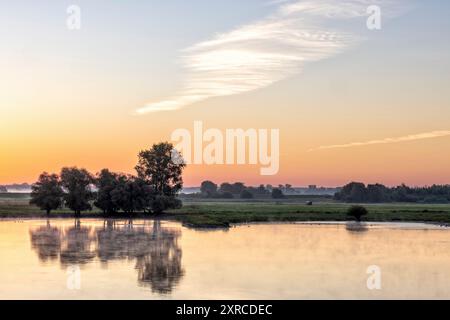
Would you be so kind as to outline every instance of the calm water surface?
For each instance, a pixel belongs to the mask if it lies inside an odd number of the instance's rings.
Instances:
[[[261,224],[237,226],[229,230],[202,231],[190,229],[173,222],[145,221],[61,220],[42,220],[22,221],[0,220],[0,299],[316,299],[341,299],[450,298],[450,229],[414,224],[379,224],[362,227],[342,224]],[[367,268],[373,265],[381,267],[381,290],[368,290],[367,285]]]

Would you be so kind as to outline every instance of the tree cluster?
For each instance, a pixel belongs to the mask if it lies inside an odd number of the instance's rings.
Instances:
[[[74,211],[76,215],[80,215],[82,211],[92,210],[93,205],[101,210],[106,214],[111,214],[122,212],[129,214],[137,212],[147,212],[160,213],[166,210],[180,208],[182,204],[177,196],[183,185],[182,172],[185,167],[184,161],[173,161],[174,147],[169,143],[154,144],[151,149],[139,152],[139,160],[136,168],[137,176],[111,172],[108,168],[102,170],[94,176],[86,170],[74,167],[62,169],[60,175],[43,173],[32,187],[31,199],[30,203],[35,205],[49,213],[64,206]]]
[[[364,183],[353,182],[344,186],[340,191],[336,193],[334,198],[337,200],[352,203],[375,203],[398,202],[421,203],[446,203],[450,202],[450,185],[434,185],[430,187],[410,187],[403,184],[399,186],[390,188],[380,184],[370,184],[366,186]]]
[[[201,196],[205,198],[226,199],[240,198],[243,199],[250,199],[258,197],[267,197],[271,196],[278,199],[284,197],[284,195],[280,188],[274,188],[272,187],[268,188],[262,184],[258,187],[254,187],[248,186],[241,182],[231,183],[224,182],[219,186],[211,181],[203,181],[200,188]]]

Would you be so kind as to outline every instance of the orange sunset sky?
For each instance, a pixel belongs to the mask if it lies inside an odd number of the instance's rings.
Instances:
[[[179,128],[193,129],[193,121],[202,121],[205,128],[280,129],[280,170],[276,176],[260,176],[259,165],[189,165],[184,174],[185,186],[197,186],[206,178],[216,182],[241,181],[251,185],[287,183],[297,186],[312,184],[328,186],[339,186],[354,180],[370,183],[425,185],[450,183],[450,45],[448,41],[450,23],[447,14],[450,4],[439,1],[398,3],[395,8],[381,6],[386,14],[381,30],[368,31],[364,14],[333,19],[320,12],[333,9],[332,1],[323,1],[321,7],[314,11],[297,5],[303,1],[289,1],[268,4],[263,1],[194,1],[189,7],[180,0],[169,4],[144,3],[137,1],[109,3],[105,13],[106,2],[80,1],[82,30],[68,30],[66,23],[66,6],[57,1],[43,1],[43,5],[0,4],[0,177],[0,184],[34,182],[42,171],[57,172],[64,166],[82,166],[94,173],[105,167],[115,171],[134,173],[138,152],[160,141],[169,141],[172,132]],[[316,39],[309,34],[325,35]]]

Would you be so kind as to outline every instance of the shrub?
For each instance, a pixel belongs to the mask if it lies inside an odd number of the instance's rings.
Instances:
[[[348,209],[347,214],[349,216],[354,217],[357,221],[361,221],[361,217],[366,215],[368,214],[368,210],[365,207],[357,205],[358,206],[353,206]]]

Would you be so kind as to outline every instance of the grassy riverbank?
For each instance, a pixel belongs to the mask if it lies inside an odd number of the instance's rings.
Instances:
[[[163,218],[180,221],[194,227],[225,227],[234,223],[263,222],[321,221],[348,221],[346,214],[349,204],[335,203],[331,201],[315,203],[313,206],[309,206],[300,201],[296,202],[291,200],[275,201],[255,201],[224,200],[218,201],[196,200],[185,201],[182,209],[169,211],[161,217]],[[424,222],[450,224],[450,205],[424,204],[377,204],[375,205],[365,205],[369,211],[369,215],[365,217],[366,221],[390,222],[394,221],[409,222]],[[35,207],[28,204],[29,196],[25,194],[0,194],[0,218],[45,218],[46,214]],[[51,217],[73,217],[73,213],[66,209],[52,212]],[[94,210],[82,214],[82,217],[99,218],[104,217],[100,211]],[[145,218],[155,216],[141,214],[137,214],[132,217]]]
[[[234,223],[257,222],[274,222],[281,221],[285,222],[302,221],[345,221],[349,219],[346,213],[350,205],[346,204],[332,203],[319,203],[312,206],[308,206],[303,204],[279,203],[214,203],[203,202],[186,204],[181,210],[174,211],[173,214],[180,215],[180,219],[192,225],[225,225]],[[394,204],[379,204],[377,205],[365,205],[369,212],[368,216],[364,218],[366,221],[389,222],[397,221],[406,222],[430,222],[435,223],[450,224],[450,205],[416,205]]]

